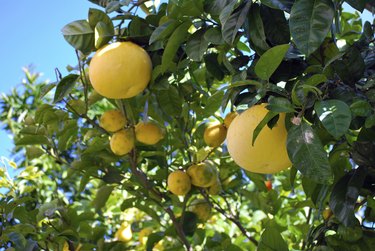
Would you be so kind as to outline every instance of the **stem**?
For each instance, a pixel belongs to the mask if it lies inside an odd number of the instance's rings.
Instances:
[[[311,217],[312,213],[312,209],[310,206],[308,213],[307,220],[306,218],[307,224],[309,224]],[[301,250],[305,250],[306,244],[306,240],[303,240],[303,241],[302,245]]]

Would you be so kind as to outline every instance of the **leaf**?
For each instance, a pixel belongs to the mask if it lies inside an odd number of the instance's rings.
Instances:
[[[357,10],[361,12],[363,12],[364,9],[366,5],[366,2],[369,2],[365,0],[345,0],[345,2],[346,2],[352,7]]]
[[[246,20],[247,14],[251,5],[252,1],[247,1],[249,2],[246,2],[245,6],[239,8],[232,14],[230,16],[222,26],[222,35],[225,41],[229,44],[233,44],[234,41],[239,30]]]
[[[307,85],[316,86],[321,83],[323,83],[327,81],[327,77],[323,74],[316,74],[312,76],[306,80],[305,84]]]
[[[103,185],[97,190],[95,198],[92,202],[92,203],[96,210],[97,211],[104,207],[112,192],[114,188],[114,186],[108,185]]]
[[[152,251],[154,246],[161,240],[162,240],[164,236],[164,232],[155,232],[153,233],[152,233],[148,236],[146,246],[146,251]]]
[[[363,59],[359,50],[354,46],[349,48],[347,52],[344,55],[333,62],[333,67],[339,76],[344,82],[348,82],[354,84],[354,83],[362,78],[366,67]]]
[[[352,117],[351,116],[351,112],[348,105],[344,102],[339,100],[335,100],[331,100],[319,101],[315,103],[314,109],[323,125],[330,134],[337,139],[344,135],[348,131],[351,121]]]
[[[357,199],[359,195],[359,192],[362,187],[365,178],[367,173],[365,168],[359,167],[359,168],[350,173],[347,174],[340,179],[335,185],[332,190],[329,203],[331,209],[336,217],[346,226],[353,226],[359,223],[356,218],[354,214],[354,210]]]
[[[261,0],[261,3],[271,8],[278,9],[289,13],[293,4],[294,4],[295,0]]]
[[[104,12],[100,10],[94,8],[90,8],[89,10],[88,17],[88,21],[92,29],[96,29],[95,28],[99,22],[101,22],[105,24],[108,28],[108,30],[111,30],[113,34],[114,32],[114,28],[113,23],[109,16]]]
[[[113,30],[110,29],[106,24],[102,22],[98,22],[95,28],[95,48],[99,49],[100,48],[105,45],[113,38],[114,34]]]
[[[221,29],[218,27],[212,27],[205,32],[204,37],[207,41],[213,44],[220,45],[224,43],[223,37],[222,36]]]
[[[295,112],[295,111],[294,107],[288,99],[280,97],[277,97],[271,96],[268,101],[268,105],[266,107],[267,109],[277,113],[283,113],[281,112],[287,113],[291,113]]]
[[[267,124],[270,121],[278,114],[277,112],[269,111],[259,124],[257,126],[254,130],[253,135],[252,142],[252,146],[254,146],[255,141],[261,131]]]
[[[333,20],[334,14],[334,10],[332,1],[328,0],[298,0],[293,6],[291,10],[290,19],[290,28],[291,34],[296,45],[299,50],[307,56],[308,56],[312,53],[321,45],[330,29]]]
[[[52,102],[56,103],[60,101],[67,95],[68,95],[74,86],[79,77],[79,75],[75,74],[70,74],[61,79],[61,80],[57,85],[54,97],[54,101]]]
[[[162,58],[162,69],[163,71],[167,71],[173,64],[173,60],[180,46],[186,39],[187,33],[188,35],[188,30],[191,25],[191,21],[186,21],[177,27],[170,37],[164,50],[164,52]]]
[[[289,44],[285,44],[283,45],[279,45],[272,48],[268,50],[262,55],[258,61],[255,66],[255,72],[258,77],[264,80],[269,80],[269,79],[275,71],[282,61],[289,48]]]
[[[47,137],[42,135],[25,135],[21,137],[23,138],[17,139],[15,141],[15,145],[19,146],[32,145],[50,145],[50,143]]]
[[[198,218],[196,214],[192,212],[186,211],[184,215],[183,221],[181,225],[182,225],[183,232],[188,236],[193,236],[197,228]],[[177,218],[177,220],[181,221],[181,218]]]
[[[213,114],[220,108],[222,99],[223,99],[224,95],[224,91],[220,90],[218,90],[212,95],[208,98],[207,103],[204,109],[204,113],[208,116],[209,116]]]
[[[165,113],[171,116],[177,116],[181,115],[182,109],[182,105],[180,96],[177,88],[173,86],[170,86],[168,90],[163,90],[158,92],[157,99],[158,101],[160,106]]]
[[[269,224],[265,229],[262,234],[258,246],[257,251],[285,251],[289,250],[288,247],[287,243],[285,241],[282,237],[279,231],[273,226],[271,226],[275,224]]]
[[[90,52],[94,49],[94,40],[95,38],[94,31],[86,20],[79,20],[71,22],[62,28],[62,32],[65,39],[68,43],[76,49],[79,50],[85,54],[86,54]]]
[[[269,47],[266,41],[266,38],[263,24],[260,13],[260,8],[258,4],[253,4],[250,9],[249,14],[248,12],[246,31],[249,42],[252,47],[257,53],[257,54],[261,55],[266,51],[270,48]]]
[[[229,0],[225,6],[224,5],[222,9],[220,9],[220,13],[219,18],[222,28],[223,28],[225,24],[230,17],[232,13],[237,2],[236,0]]]
[[[224,73],[218,61],[218,54],[214,53],[212,53],[204,55],[204,61],[208,72],[213,75],[216,79],[221,80],[224,78]]]
[[[186,44],[186,52],[189,58],[190,58],[194,61],[201,61],[203,57],[207,50],[209,43],[205,38],[204,36],[205,34],[205,30],[203,29],[199,29],[201,30],[196,31],[188,40]]]
[[[331,168],[328,159],[327,154],[322,145],[320,140],[317,135],[311,127],[306,122],[302,122],[299,126],[293,126],[289,129],[288,133],[287,142],[287,149],[289,157],[294,165],[303,175],[320,184],[329,184],[332,182],[333,176]]]
[[[157,41],[162,40],[171,35],[176,28],[179,24],[180,23],[175,20],[172,19],[168,20],[164,23],[156,28],[151,35],[149,42],[149,44],[151,44]]]
[[[366,117],[370,115],[372,112],[372,108],[370,104],[370,103],[364,100],[358,100],[350,105],[350,109],[354,116]]]
[[[288,20],[286,19],[285,14],[282,10],[273,9],[262,5],[260,13],[263,23],[265,35],[267,39],[267,42],[273,46],[283,44],[288,44],[290,41],[290,32]]]

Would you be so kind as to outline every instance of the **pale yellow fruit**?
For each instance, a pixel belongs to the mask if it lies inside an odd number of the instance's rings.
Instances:
[[[134,135],[132,130],[128,129],[123,129],[113,134],[110,140],[110,147],[113,153],[120,156],[128,153],[133,149],[134,145]]]
[[[70,251],[68,242],[66,240],[63,245],[63,247],[62,251]]]
[[[108,132],[114,132],[118,131],[123,128],[124,128],[127,122],[126,118],[120,110],[108,110],[101,115],[99,125]]]
[[[222,124],[220,123],[217,124],[212,124],[206,127],[205,131],[204,132],[204,140],[207,145],[213,147],[217,147],[221,145],[224,141],[226,137],[227,131],[226,127]]]
[[[116,231],[115,236],[116,239],[123,242],[129,242],[132,238],[133,234],[131,229],[131,225],[129,224],[128,224],[125,226],[123,225]]]
[[[90,62],[89,75],[90,81],[94,89],[101,95],[108,98],[119,99],[134,97],[146,88],[151,78],[152,67],[152,63],[150,58],[146,51],[141,47],[131,42],[116,42],[105,46],[97,51]]]
[[[203,199],[196,199],[192,201],[188,207],[188,211],[195,213],[200,221],[205,222],[212,216],[212,211],[211,207],[209,203]]]
[[[285,169],[291,166],[291,162],[288,156],[286,147],[287,133],[285,126],[285,114],[280,112],[278,122],[271,130],[266,124],[263,128],[256,139],[254,146],[252,145],[253,131],[263,119],[269,110],[265,108],[266,104],[262,104],[260,105],[256,105],[248,109],[235,118],[228,129],[227,138],[227,143],[228,151],[233,160],[241,167],[249,171],[257,173],[275,173]]]
[[[157,125],[155,123],[149,122],[139,122],[135,127],[135,134],[137,141],[149,145],[153,145],[159,142],[164,137],[164,133],[162,129]]]
[[[224,122],[223,122],[226,128],[228,129],[230,125],[234,119],[234,118],[238,116],[238,113],[236,112],[231,112],[229,113],[228,113],[224,119]]]
[[[194,186],[201,187],[209,187],[215,183],[217,176],[217,171],[214,165],[211,161],[206,161],[190,166],[187,170],[187,174],[190,176],[191,182]]]
[[[150,227],[147,227],[145,228],[140,231],[138,237],[139,235],[139,242],[142,244],[140,245],[145,245],[147,241],[148,235],[150,235],[153,231],[154,230]]]
[[[190,191],[191,187],[191,181],[189,175],[184,172],[180,170],[178,170],[169,174],[167,182],[169,191],[176,195],[185,195]]]

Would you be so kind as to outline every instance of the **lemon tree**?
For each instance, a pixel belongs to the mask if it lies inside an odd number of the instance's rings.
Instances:
[[[57,82],[42,81],[40,74],[26,69],[22,87],[3,95],[0,100],[0,115],[3,129],[9,133],[14,141],[12,159],[0,158],[0,250],[242,250],[372,250],[374,246],[375,198],[375,109],[374,30],[373,21],[365,21],[374,6],[374,1],[301,0],[293,1],[207,0],[139,1],[89,0],[97,6],[62,28],[62,36],[72,47],[72,54],[77,54],[77,62],[60,62],[72,66],[66,75],[57,74]]]

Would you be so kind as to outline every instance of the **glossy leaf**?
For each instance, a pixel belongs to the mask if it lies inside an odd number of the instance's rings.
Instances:
[[[250,9],[249,13],[248,13],[246,30],[248,39],[252,47],[259,55],[261,55],[266,51],[270,48],[269,47],[267,43],[262,20],[260,13],[260,8],[258,4],[253,4]]]
[[[56,103],[60,101],[67,95],[68,95],[75,85],[79,77],[79,75],[75,74],[70,74],[61,79],[61,80],[57,85],[54,97],[54,103]]]
[[[114,32],[103,22],[98,22],[95,28],[95,48],[99,49],[100,48],[105,45],[113,38]]]
[[[289,47],[288,43],[284,45],[279,45],[272,48],[266,51],[260,58],[255,66],[255,72],[258,77],[264,80],[269,80],[269,79],[275,71],[282,61],[289,48]]]
[[[293,4],[294,4],[295,0],[261,0],[262,4],[263,4],[270,7],[275,9],[279,9],[283,11],[285,11],[289,13]]]
[[[293,106],[289,100],[285,98],[279,97],[274,97],[272,95],[268,101],[268,106],[267,104],[266,108],[274,112],[280,113],[284,112],[285,113],[290,113],[295,112],[295,110]]]
[[[333,20],[334,15],[334,11],[332,1],[328,0],[298,0],[293,6],[291,11],[290,20],[290,29],[292,37],[299,50],[307,56],[311,54],[321,45],[328,33]]]
[[[105,24],[108,28],[109,31],[113,31],[111,32],[114,33],[114,27],[112,21],[108,15],[104,12],[100,10],[94,8],[90,8],[89,10],[88,17],[88,21],[92,29],[96,29],[95,28],[99,22],[101,22]]]
[[[283,11],[277,9],[273,9],[265,6],[261,6],[260,14],[263,22],[264,30],[267,40],[272,46],[290,43],[290,32],[288,20],[287,20]]]
[[[344,55],[333,62],[333,66],[335,70],[341,79],[346,82],[353,84],[357,81],[362,77],[366,67],[363,59],[360,52],[355,46],[349,48],[347,52]]]
[[[365,0],[345,0],[345,2],[346,2],[352,7],[357,10],[361,12],[363,11],[366,5],[366,2],[369,2]]]
[[[176,28],[179,24],[176,20],[170,19],[172,20],[169,20],[164,23],[156,28],[151,35],[149,42],[149,44],[151,44],[157,41],[162,40],[166,38],[171,35]]]
[[[261,236],[261,237],[257,250],[260,251],[285,251],[289,250],[287,244],[283,238],[278,230],[273,226],[272,225],[274,224],[270,224],[270,225],[266,227]]]
[[[81,51],[84,53],[88,53],[93,50],[94,46],[94,42],[95,38],[94,31],[86,20],[78,20],[68,24],[62,28],[62,33],[66,41],[72,46],[76,49]]]
[[[252,2],[248,1],[243,7],[239,8],[234,12],[233,12],[223,25],[222,28],[222,34],[225,41],[229,44],[233,44],[234,41],[238,32],[238,31],[244,23],[246,19],[248,12]]]
[[[270,121],[276,116],[279,114],[277,112],[269,111],[262,120],[262,122],[261,120],[255,129],[254,129],[252,141],[252,146],[254,146],[255,141],[261,131],[267,124]]]
[[[206,53],[209,43],[205,38],[204,36],[205,34],[205,30],[201,29],[201,30],[196,31],[188,40],[186,44],[186,52],[189,58],[190,58],[194,61],[200,61],[203,59],[203,55]]]

